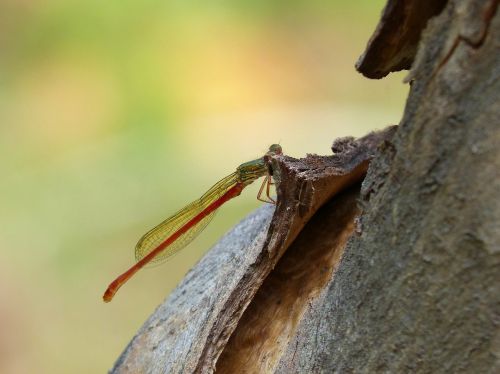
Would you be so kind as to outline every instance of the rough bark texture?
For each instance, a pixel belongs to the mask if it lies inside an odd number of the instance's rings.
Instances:
[[[500,373],[500,116],[500,18],[494,1],[451,1],[440,16],[430,22],[411,74],[413,82],[404,117],[394,139],[372,163],[362,189],[364,215],[360,218],[361,235],[353,237],[348,244],[337,273],[323,293],[310,307],[281,361],[278,372],[445,372]]]
[[[500,373],[500,18],[497,0],[450,0],[439,15],[427,20],[408,80],[413,84],[401,125],[359,140],[343,139],[333,144],[334,156],[309,156],[301,161],[279,156],[272,161],[279,184],[277,210],[267,205],[242,222],[208,253],[144,325],[114,366],[113,372],[181,373],[218,371],[223,373],[440,372]],[[376,153],[365,177],[367,164]]]

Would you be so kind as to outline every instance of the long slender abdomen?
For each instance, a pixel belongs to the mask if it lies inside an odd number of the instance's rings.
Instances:
[[[195,216],[183,226],[167,238],[147,255],[125,272],[116,278],[107,288],[103,296],[103,300],[106,302],[110,302],[120,287],[126,282],[138,271],[153,259],[166,248],[177,240],[208,215],[212,213],[229,200],[239,195],[246,185],[242,183],[238,183],[231,188],[223,195]]]

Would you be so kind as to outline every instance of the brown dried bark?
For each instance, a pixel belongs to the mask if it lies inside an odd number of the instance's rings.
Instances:
[[[422,32],[426,26],[429,19],[440,13],[446,4],[446,0],[389,0],[383,11],[381,20],[369,42],[367,48],[356,64],[357,70],[368,78],[377,79],[383,78],[391,72],[410,69],[415,56]]]

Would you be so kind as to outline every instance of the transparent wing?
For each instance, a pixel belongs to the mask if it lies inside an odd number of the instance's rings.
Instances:
[[[182,227],[187,224],[195,217],[238,183],[237,173],[233,173],[219,181],[213,186],[201,197],[185,207],[152,229],[143,236],[136,245],[135,254],[136,261],[139,261],[147,255]],[[164,261],[168,258],[182,249],[194,239],[208,224],[214,216],[216,211],[213,211],[194,225],[174,242],[153,258],[150,263],[154,265]]]

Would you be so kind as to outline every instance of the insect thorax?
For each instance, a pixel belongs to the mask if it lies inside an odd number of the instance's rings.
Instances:
[[[268,174],[268,169],[263,157],[258,159],[254,160],[241,164],[237,169],[239,180],[243,183],[250,183],[264,175]]]

